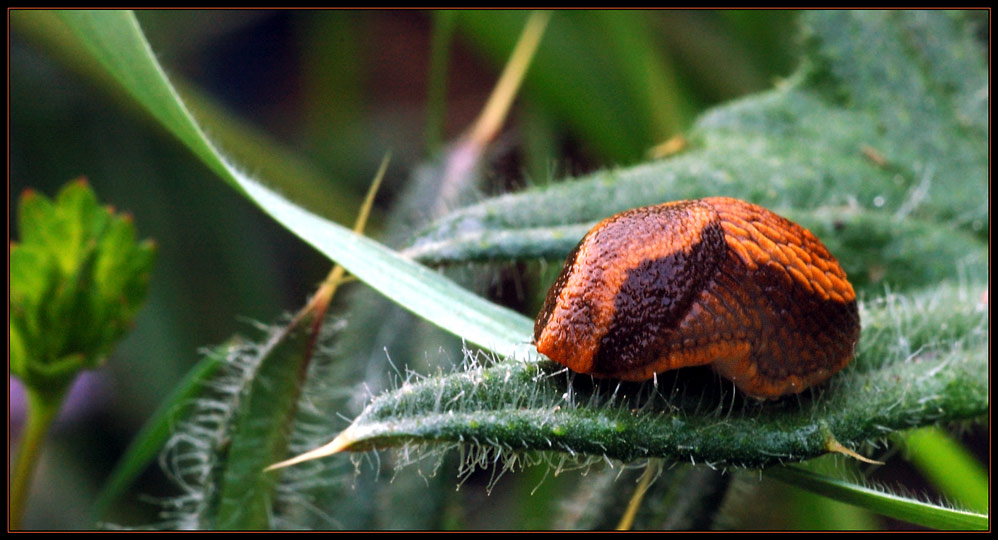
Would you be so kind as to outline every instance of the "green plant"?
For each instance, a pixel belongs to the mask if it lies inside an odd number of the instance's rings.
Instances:
[[[151,241],[136,242],[131,216],[121,216],[98,204],[96,196],[83,178],[64,186],[54,201],[29,189],[22,194],[18,207],[18,226],[20,241],[9,247],[10,267],[10,373],[20,379],[26,388],[28,406],[26,424],[21,436],[11,486],[11,527],[20,528],[31,482],[45,435],[59,411],[70,385],[82,371],[99,367],[129,328],[146,295],[155,250]]]
[[[819,394],[764,404],[746,402],[727,389],[672,374],[656,386],[624,386],[573,379],[539,358],[528,345],[531,323],[526,317],[490,302],[392,250],[318,217],[232,166],[205,136],[164,78],[133,18],[119,12],[70,12],[61,15],[63,22],[132,96],[216,173],[284,226],[394,302],[497,357],[493,360],[472,351],[459,371],[422,377],[401,371],[393,389],[377,397],[336,441],[340,450],[401,445],[394,462],[403,465],[426,460],[439,467],[453,466],[443,449],[455,449],[468,476],[481,464],[498,472],[540,462],[558,472],[574,466],[654,460],[705,462],[728,471],[784,464],[825,454],[834,442],[859,449],[909,427],[978,419],[987,412],[987,316],[975,299],[985,283],[987,206],[980,196],[987,170],[986,121],[980,96],[986,78],[978,48],[959,14],[833,12],[807,14],[806,66],[778,88],[710,111],[689,131],[690,148],[679,156],[485,201],[452,212],[400,244],[410,244],[402,253],[430,264],[562,257],[593,221],[620,209],[658,201],[719,194],[736,195],[784,211],[814,230],[843,261],[864,298],[864,336],[855,365]],[[224,472],[237,458],[228,432],[252,384],[263,381],[258,347],[243,344],[225,351],[234,367],[207,406],[229,411],[201,422],[217,420],[217,431],[202,436],[203,449],[173,450],[198,462],[184,512],[174,524],[205,527],[358,526],[447,526],[447,483],[437,475],[414,487],[403,480],[389,491],[363,475],[354,480],[344,457],[261,476],[260,487],[238,494],[227,492]],[[346,352],[305,379],[304,397],[290,437],[290,451],[305,450],[334,433],[331,409],[349,402],[342,389],[323,386],[321,378],[357,371]],[[988,518],[934,507],[908,512],[906,503],[854,488],[850,499],[936,527],[982,527]],[[697,470],[665,473],[656,484],[661,499],[676,500],[679,486],[703,496],[700,510],[717,507],[727,479]],[[613,516],[621,485],[605,482],[580,518]],[[778,477],[827,494],[839,482],[781,467]],[[376,500],[397,499],[416,510],[392,521],[375,507]],[[241,495],[266,504],[240,517],[223,509],[242,507]],[[656,514],[638,517],[642,527],[675,522]],[[338,501],[332,508],[309,506],[314,500]],[[858,52],[875,42],[877,55]],[[358,301],[356,318],[363,320],[365,307]],[[934,42],[919,40],[920,35],[943,36]],[[701,528],[711,519],[690,519]],[[413,356],[425,353],[415,340]],[[510,14],[491,14],[499,22]]]

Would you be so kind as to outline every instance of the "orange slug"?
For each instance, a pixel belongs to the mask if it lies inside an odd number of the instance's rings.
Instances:
[[[577,372],[630,381],[646,380],[661,372],[688,366],[708,365],[751,397],[768,399],[799,392],[826,380],[850,362],[861,330],[854,290],[836,259],[810,231],[759,206],[731,198],[715,197],[632,209],[603,220],[590,230],[568,257],[534,324],[534,341],[539,352]]]

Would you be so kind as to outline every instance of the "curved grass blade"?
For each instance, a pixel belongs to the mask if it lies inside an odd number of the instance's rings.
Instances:
[[[989,515],[943,507],[887,493],[795,467],[775,467],[766,471],[767,475],[789,484],[844,502],[851,504],[894,518],[937,529],[948,530],[989,530]]]
[[[212,144],[187,110],[157,62],[131,13],[118,11],[67,11],[59,13],[81,42],[154,117],[185,144],[221,178],[246,195],[268,214],[298,236],[341,265],[352,274],[401,305],[444,329],[500,354],[526,351],[532,323],[524,317],[473,294],[436,273],[408,260],[382,245],[308,212],[237,169]]]
[[[975,511],[987,512],[989,508],[988,472],[980,464],[962,445],[948,436],[945,432],[937,428],[925,428],[904,434],[907,459],[913,464],[943,493],[948,497]]]
[[[614,162],[632,162],[641,158],[645,150],[674,132],[690,114],[683,106],[691,100],[676,86],[670,67],[670,59],[661,54],[661,48],[656,46],[654,30],[647,17],[637,12],[591,11],[560,11],[553,16],[546,46],[539,51],[526,85],[534,97],[546,102],[546,108],[568,125],[596,151]],[[498,63],[504,62],[527,15],[523,10],[483,11],[467,10],[458,13],[457,27],[476,46]]]
[[[302,201],[312,210],[337,221],[347,221],[353,214],[353,192],[342,188],[343,184],[325,176],[316,164],[303,157],[273,137],[232,114],[200,88],[174,74],[174,84],[195,116],[211,128],[212,137],[223,147],[234,153],[233,157],[246,168],[256,171],[297,201]],[[12,13],[11,26],[48,47],[67,67],[109,89],[115,95],[120,95],[121,86],[92,54],[81,47],[67,24],[54,10],[20,10]]]
[[[184,406],[203,390],[203,384],[213,376],[223,365],[226,345],[208,354],[191,369],[147,421],[141,430],[137,433],[105,483],[94,504],[95,521],[99,521],[105,517],[112,503],[119,498],[145,468],[154,461],[173,431],[176,422],[184,413]]]

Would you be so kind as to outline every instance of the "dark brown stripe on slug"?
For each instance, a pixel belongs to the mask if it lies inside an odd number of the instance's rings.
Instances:
[[[683,338],[676,335],[676,329],[704,288],[712,279],[718,265],[727,254],[723,231],[715,220],[706,224],[696,235],[697,241],[684,250],[680,250],[664,257],[644,261],[627,271],[627,278],[615,298],[613,319],[609,330],[602,338],[592,368],[593,374],[609,376],[633,371],[660,358],[665,347],[670,341]]]
[[[746,312],[750,320],[743,321],[744,327],[726,328],[725,332],[744,335],[750,344],[750,354],[744,357],[716,360],[713,365],[716,372],[733,381],[741,388],[752,395],[770,397],[796,392],[823,381],[846,365],[852,357],[855,345],[859,337],[859,319],[856,301],[841,302],[815,294],[773,264],[749,269],[733,256],[718,274],[714,288],[717,292],[700,299],[708,307],[725,297],[725,302],[753,307]]]
[[[576,371],[590,374],[602,338],[608,333],[615,313],[614,305],[629,272],[650,260],[660,259],[681,252],[689,252],[699,241],[704,226],[717,220],[716,211],[699,201],[681,201],[654,206],[638,208],[617,214],[599,223],[587,234],[567,261],[562,273],[549,293],[535,325],[535,342],[540,352]]]

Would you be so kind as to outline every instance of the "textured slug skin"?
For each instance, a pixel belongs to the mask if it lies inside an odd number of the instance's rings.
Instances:
[[[539,352],[577,372],[632,381],[647,380],[657,373],[686,366],[707,365],[755,398],[774,398],[820,384],[849,363],[861,330],[854,290],[836,260],[810,231],[761,207],[735,199],[719,197],[663,204],[624,211],[597,224],[572,251],[535,321],[534,340]]]

